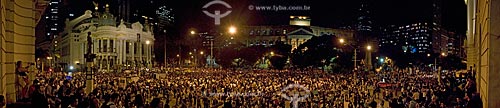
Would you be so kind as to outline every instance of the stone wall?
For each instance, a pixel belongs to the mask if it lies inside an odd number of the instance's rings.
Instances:
[[[472,0],[468,2],[468,19],[469,23],[468,38],[468,50],[467,55],[468,59],[468,65],[472,66],[476,64],[476,79],[482,102],[484,108],[500,108],[500,92],[497,91],[500,90],[500,23],[500,6],[494,6],[500,4],[500,0]]]
[[[21,61],[25,62],[24,66],[28,65],[25,63],[34,63],[35,37],[35,29],[36,24],[35,19],[35,3],[31,0],[1,0],[0,7],[0,73],[0,94],[6,96],[7,104],[14,103],[16,99],[15,78],[15,61]]]

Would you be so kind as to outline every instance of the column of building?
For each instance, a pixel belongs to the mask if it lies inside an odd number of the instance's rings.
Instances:
[[[134,66],[135,64],[136,66],[136,57],[135,59],[136,54],[135,56],[136,50],[135,49],[136,43],[137,42],[134,41],[130,42],[131,44],[132,45],[128,44],[131,46],[129,47],[131,58],[130,59]]]
[[[122,64],[123,58],[122,58],[124,55],[122,53],[123,50],[122,49],[123,45],[122,47],[123,43],[122,39],[117,39],[117,40],[116,44],[117,42],[116,50],[117,58],[116,62],[117,60],[117,65],[121,66],[119,67],[123,66]]]
[[[127,62],[126,56],[127,58],[126,48],[128,44],[127,44],[126,40],[122,39],[121,42],[121,44],[119,44],[123,47],[120,48],[121,50],[120,54],[123,55],[121,57],[121,61],[123,66],[127,64],[126,60]]]
[[[35,22],[35,6],[33,1],[29,0],[0,0],[0,46],[3,50],[0,51],[0,95],[4,95],[6,100],[7,104],[16,103],[16,93],[19,93],[21,91],[16,91],[16,85],[15,62],[19,61],[23,61],[23,66],[27,66],[27,63],[34,63],[35,60],[34,55],[35,48],[34,44],[35,40],[35,26],[37,22]]]

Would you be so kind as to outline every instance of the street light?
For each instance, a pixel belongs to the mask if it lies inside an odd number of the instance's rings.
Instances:
[[[447,55],[443,52],[442,51],[441,56],[445,56]]]
[[[202,55],[205,53],[202,51],[199,53]]]
[[[274,56],[274,52],[270,52],[271,56]]]
[[[150,43],[149,39],[148,41],[147,39],[146,44],[149,45]]]
[[[196,32],[192,30],[193,31],[190,31],[191,36],[192,35],[195,35],[196,33]]]
[[[230,26],[229,29],[229,33],[231,34],[235,34],[237,31],[236,27],[232,26]]]
[[[354,70],[357,70],[357,50],[358,48],[353,46],[353,45],[350,44],[348,45],[354,48],[354,53],[353,57],[354,55],[353,59],[354,57],[353,63],[354,61]],[[346,43],[344,42],[346,41],[342,38],[338,40],[340,41],[339,42],[342,44]]]
[[[372,48],[369,44],[367,47],[367,50],[371,50]]]

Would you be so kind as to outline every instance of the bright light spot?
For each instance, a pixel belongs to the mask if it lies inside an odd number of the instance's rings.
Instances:
[[[371,50],[373,48],[370,46],[371,45],[367,46],[367,50]]]
[[[430,57],[430,54],[427,54],[428,57]]]
[[[445,53],[441,53],[442,56],[445,56]]]
[[[343,39],[339,39],[340,44],[341,43],[344,43],[346,41]]]
[[[379,59],[382,64],[384,61],[384,59]]]
[[[271,55],[274,55],[274,52],[270,52]]]
[[[73,66],[69,66],[69,69],[72,70],[75,68]]]
[[[205,53],[202,51],[199,53],[202,55]]]
[[[229,33],[234,34],[235,34],[237,30],[236,27],[232,26],[229,28]]]
[[[148,41],[147,39],[146,44],[148,44],[149,46],[150,42],[149,39]]]
[[[197,32],[194,31],[190,31],[190,34],[193,35]]]

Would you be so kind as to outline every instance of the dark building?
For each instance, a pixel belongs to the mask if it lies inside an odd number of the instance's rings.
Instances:
[[[395,25],[391,25],[382,27],[381,31],[381,35],[379,39],[379,46],[382,50],[387,52],[396,50],[403,51],[406,53],[418,53],[422,55],[442,53],[448,53],[447,48],[448,41],[450,38],[450,33],[442,28],[441,23],[441,17],[442,15],[441,10],[442,4],[442,0],[433,0],[431,1],[422,1],[424,5],[421,7],[429,7],[429,10],[423,10],[423,16],[419,17],[410,23]]]
[[[62,17],[62,5],[63,7],[61,0],[50,0],[50,1],[44,16],[45,16],[44,20],[45,20],[45,29],[47,39],[51,40],[57,37],[58,36],[60,31],[62,31],[63,27],[64,27],[63,22],[65,20],[61,20],[65,17]]]

